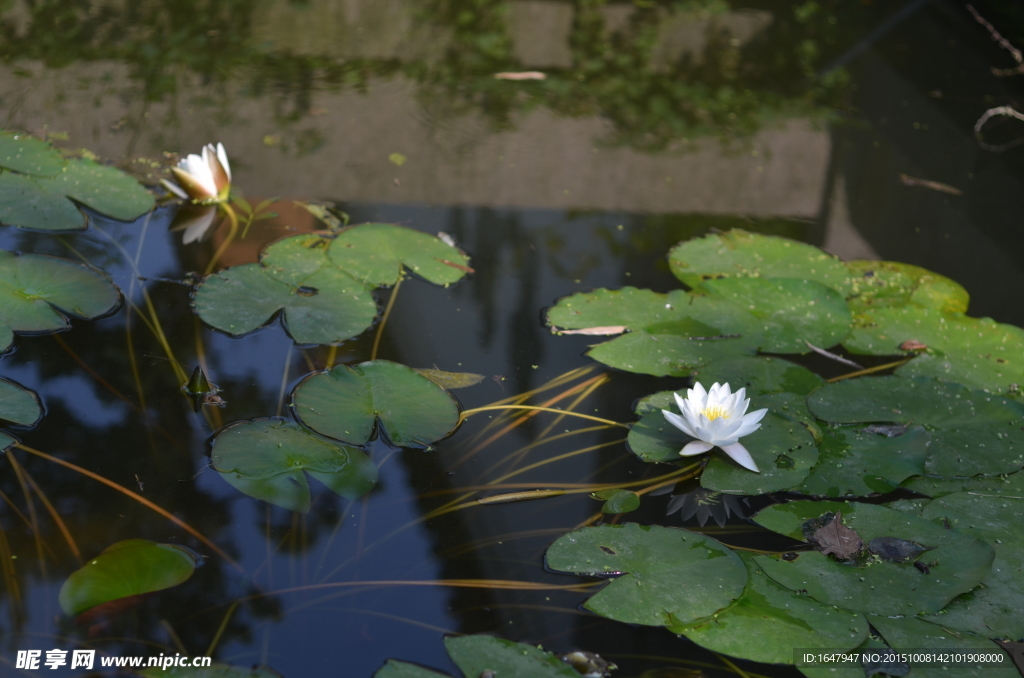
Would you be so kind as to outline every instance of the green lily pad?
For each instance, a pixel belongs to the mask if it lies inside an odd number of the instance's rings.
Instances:
[[[334,264],[358,279],[373,285],[392,285],[398,281],[403,266],[415,274],[435,284],[446,285],[459,281],[468,271],[469,258],[460,250],[445,243],[434,236],[397,225],[373,223],[353,227],[340,232],[329,248],[329,257]]]
[[[1017,476],[997,490],[960,492],[949,494],[928,503],[921,512],[922,517],[986,540],[995,549],[996,557],[990,574],[979,587],[954,599],[942,612],[926,618],[947,628],[973,632],[987,637],[1024,638],[1024,620],[1020,612],[1024,607],[1024,539],[1019,528],[1024,522],[1024,480]]]
[[[932,498],[938,498],[952,493],[969,491],[980,492],[1000,492],[1019,487],[1018,483],[1024,482],[1024,474],[1019,472],[1011,474],[996,476],[985,476],[942,478],[931,476],[912,478],[904,483],[903,487]]]
[[[729,605],[742,594],[747,578],[746,568],[734,552],[718,542],[701,534],[680,529],[629,523],[624,525],[605,525],[580,529],[561,536],[547,551],[546,564],[552,570],[590,576],[617,577],[583,605],[597,614],[626,623],[674,626],[693,623],[710,616]]]
[[[592,497],[596,499],[604,500],[601,511],[606,514],[622,514],[631,512],[639,508],[641,501],[639,495],[632,491],[623,489],[610,489],[592,493]]]
[[[928,474],[943,476],[993,475],[1012,472],[1024,467],[1024,406],[1010,399],[925,377],[909,379],[896,376],[851,379],[828,385],[812,393],[808,399],[808,407],[819,418],[839,423],[895,422],[924,424],[934,430],[925,469]]]
[[[907,352],[901,350],[900,345],[907,341],[916,341],[928,347],[896,371],[900,376],[930,376],[998,393],[1008,393],[1014,390],[1013,384],[1024,384],[1024,329],[996,322],[988,318],[972,318],[959,313],[947,313],[934,309],[912,305],[904,307],[875,309],[857,316],[851,335],[843,344],[852,353],[875,355],[888,355]]]
[[[449,636],[444,639],[445,646],[452,660],[467,678],[476,678],[489,675],[505,678],[579,678],[580,674],[553,654],[531,645],[483,635],[457,637]],[[386,664],[374,674],[374,678],[431,678],[444,677],[448,675],[401,661],[389,660]]]
[[[740,388],[746,388],[748,397],[769,393],[784,392],[805,395],[824,384],[824,380],[809,369],[782,359],[765,356],[736,356],[713,361],[697,369],[695,375],[704,383],[729,383],[734,392]]]
[[[823,435],[819,420],[812,415],[806,405],[806,396],[802,394],[783,392],[778,392],[751,397],[750,411],[754,411],[765,407],[775,414],[801,425],[808,430],[814,439],[816,444],[820,443]]]
[[[781,586],[765,575],[749,556],[741,556],[748,568],[749,578],[743,594],[731,607],[693,625],[669,627],[669,631],[684,635],[701,646],[716,652],[751,661],[789,664],[794,662],[793,648],[826,649],[836,652],[851,650],[864,642],[868,634],[868,625],[863,615],[819,603]]]
[[[34,176],[50,177],[61,171],[65,164],[65,160],[61,154],[46,142],[28,135],[4,131],[0,131],[0,168]]]
[[[669,252],[669,264],[674,275],[686,285],[695,287],[705,281],[725,277],[770,277],[793,278],[816,281],[839,292],[844,296],[850,292],[850,274],[845,264],[837,258],[811,245],[784,238],[750,233],[737,228],[725,233],[714,234],[680,243]]]
[[[312,234],[301,234],[279,240],[266,247],[260,254],[260,260],[269,275],[275,279],[297,287],[304,285],[309,278],[325,268],[337,269],[327,256],[327,250],[333,241],[333,238]]]
[[[33,391],[26,389],[18,384],[4,379],[0,379],[0,420],[23,426],[34,426],[42,416],[43,411],[37,395]]]
[[[44,333],[67,329],[70,325],[66,315],[88,318],[100,317],[111,313],[118,307],[121,297],[118,288],[99,270],[67,260],[40,254],[17,254],[7,251],[0,251],[0,351],[7,350],[13,341],[13,333]]]
[[[925,655],[932,653],[980,653],[988,655],[999,654],[1004,656],[1001,662],[970,663],[966,662],[936,662],[932,664],[910,661],[912,678],[946,678],[954,674],[957,678],[1019,678],[1019,674],[1013,665],[1012,660],[1001,647],[986,638],[962,631],[954,633],[944,630],[941,626],[911,617],[891,618],[884,616],[869,616],[869,623],[877,630],[893,650],[916,650],[910,654]]]
[[[857,313],[875,308],[904,306],[913,304],[945,312],[966,313],[970,297],[965,289],[953,280],[919,267],[905,263],[858,260],[847,262],[852,274],[852,287],[848,300],[851,310]]]
[[[293,394],[295,412],[303,423],[319,433],[351,444],[362,445],[370,440],[379,421],[387,440],[399,446],[424,447],[449,435],[459,423],[458,405],[448,392],[406,366],[383,360],[376,360],[353,366],[337,366],[329,370],[313,374],[298,385]]]
[[[144,678],[280,678],[280,674],[266,667],[242,667],[223,664],[213,664],[208,667],[187,667],[147,668],[138,673]]]
[[[175,586],[189,579],[198,563],[197,554],[176,545],[156,543],[146,539],[130,539],[113,544],[68,577],[62,586],[59,595],[59,602],[66,615],[75,616],[98,605],[131,596],[146,594]]]
[[[287,282],[289,274],[254,263],[232,267],[207,277],[197,287],[193,296],[193,308],[204,322],[232,336],[239,336],[256,330],[268,324],[278,312],[283,310],[285,328],[297,344],[328,344],[343,341],[359,335],[373,323],[377,313],[376,301],[367,287],[333,266],[325,266],[303,278],[300,285]],[[323,259],[322,252],[307,250],[310,260]]]
[[[86,217],[76,208],[75,201],[105,215],[123,221],[130,221],[148,212],[155,204],[153,196],[133,178],[117,169],[85,160],[71,160],[53,177],[36,177],[8,172],[0,172],[0,222],[28,229],[61,231],[82,230],[86,227]]]
[[[688,376],[694,368],[717,358],[754,353],[762,341],[761,319],[725,300],[691,294],[678,290],[665,294],[629,287],[619,290],[600,289],[590,293],[580,293],[562,299],[547,313],[548,323],[556,329],[573,330],[623,326],[630,332],[592,348],[587,355],[604,364],[624,370],[661,376]]]
[[[921,556],[921,561],[938,562],[927,575],[912,564],[867,559],[854,565],[842,563],[818,551],[803,552],[794,560],[788,561],[776,556],[756,556],[755,560],[768,576],[791,590],[804,591],[819,602],[861,612],[885,615],[936,613],[957,596],[972,589],[989,574],[995,551],[986,542],[955,530],[950,530],[917,516],[878,505],[858,503],[798,501],[769,507],[756,514],[754,520],[768,529],[798,539],[804,539],[803,524],[827,514],[841,512],[844,526],[853,530],[865,543],[880,537],[896,537],[934,548]]]
[[[923,474],[931,438],[922,426],[913,426],[900,436],[889,437],[850,427],[826,430],[821,444],[819,461],[807,479],[797,490],[806,494],[831,497],[861,496],[892,491],[909,477]]]
[[[308,512],[310,505],[310,494],[305,472],[336,493],[349,499],[363,496],[377,483],[378,469],[362,450],[334,444],[312,435],[296,424],[282,419],[258,419],[233,424],[220,431],[212,442],[211,466],[228,482],[247,495],[293,511]]]
[[[781,353],[807,353],[811,351],[807,343],[823,348],[833,346],[845,340],[849,334],[852,320],[852,315],[842,295],[826,285],[815,281],[792,278],[726,278],[704,282],[695,289],[694,293],[711,295],[711,299],[721,299],[749,312],[761,320],[764,328],[764,338],[759,348],[764,352]]]

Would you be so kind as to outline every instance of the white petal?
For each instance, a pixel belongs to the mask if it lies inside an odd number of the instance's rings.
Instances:
[[[210,208],[195,218],[195,220],[186,227],[183,236],[183,244],[189,244],[196,241],[201,241],[206,234],[211,225],[214,223],[217,211],[216,208]]]
[[[737,437],[745,436],[759,429],[761,425],[760,422],[767,412],[767,408],[743,415],[742,424],[736,432]]]
[[[717,438],[714,434],[715,432],[709,427],[697,426],[699,427],[695,427],[696,437],[700,440],[711,443],[713,445],[720,444],[716,442]]]
[[[712,444],[701,441],[700,440],[691,442],[684,446],[680,452],[680,456],[694,456],[708,451],[714,447]]]
[[[222,143],[218,142],[217,147],[217,157],[230,181],[232,179],[231,170],[226,152]]]
[[[165,179],[161,179],[161,184],[171,192],[178,197],[183,199],[188,200],[189,198],[188,194],[180,187],[176,184],[172,182]]]
[[[705,409],[707,398],[707,392],[700,382],[696,382],[692,388],[687,390],[687,400],[692,403],[698,406],[698,409]]]
[[[667,410],[661,410],[666,420],[674,426],[688,435],[692,437],[697,437],[694,431],[685,418]]]
[[[184,162],[185,164],[184,169],[209,193],[211,197],[217,197],[217,192],[216,183],[210,168],[208,150],[204,147],[202,157],[192,154],[182,163],[178,163],[180,168]]]
[[[740,465],[745,468],[754,472],[759,472],[759,469],[747,450],[741,443],[737,442],[729,445],[721,446],[721,449]]]

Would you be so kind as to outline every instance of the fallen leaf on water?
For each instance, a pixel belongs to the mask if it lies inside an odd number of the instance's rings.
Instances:
[[[844,526],[841,521],[841,512],[836,512],[833,520],[813,533],[812,539],[817,545],[820,552],[824,555],[833,554],[840,560],[848,560],[858,554],[864,546],[864,542],[855,531]]]
[[[494,74],[493,78],[497,79],[517,81],[532,80],[546,80],[546,74],[538,71],[527,71],[525,72],[502,72]]]
[[[902,350],[923,350],[927,349],[927,345],[915,340],[907,340],[900,344],[899,348]]]
[[[566,335],[590,335],[603,336],[621,334],[626,331],[626,326],[604,326],[600,327],[596,327],[572,330],[566,330],[554,329],[555,333]]]
[[[416,372],[433,382],[444,388],[448,389],[463,388],[475,385],[484,379],[484,375],[470,373],[450,372],[437,369],[423,368],[414,368]]]

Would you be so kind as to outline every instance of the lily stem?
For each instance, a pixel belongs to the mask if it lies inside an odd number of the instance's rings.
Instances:
[[[901,360],[872,367],[845,374],[825,380],[829,383],[834,383],[843,380],[856,377],[881,371],[892,368],[898,367],[910,361],[915,356],[912,356]]]
[[[371,361],[376,359],[377,354],[382,335],[394,303],[397,297],[399,289],[404,278],[404,271],[399,276],[392,290],[376,334],[372,348],[370,359]]]
[[[470,416],[477,413],[485,411],[518,409],[523,410],[551,412],[559,415],[576,417],[598,422],[613,426],[629,429],[628,425],[607,419],[560,409],[525,405],[499,405],[497,406],[487,406],[475,408],[463,411],[460,416],[460,423]]]
[[[231,206],[225,203],[221,205],[227,216],[230,222],[230,229],[227,237],[224,241],[218,248],[204,271],[204,275],[210,275],[216,267],[223,254],[233,241],[237,233],[239,225],[237,214]]]

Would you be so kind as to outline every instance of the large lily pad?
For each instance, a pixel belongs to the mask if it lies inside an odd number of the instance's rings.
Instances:
[[[734,392],[740,388],[746,388],[748,397],[775,392],[786,392],[805,395],[824,384],[824,380],[815,373],[804,367],[782,359],[766,356],[737,356],[713,361],[696,370],[696,376],[705,384],[717,382],[730,384]]]
[[[359,225],[342,231],[330,246],[329,255],[334,264],[360,280],[373,285],[391,285],[398,281],[403,266],[415,274],[433,283],[446,285],[458,281],[468,272],[469,258],[460,250],[431,235],[397,225],[374,223]]]
[[[400,446],[425,447],[449,435],[459,423],[458,406],[449,393],[411,368],[385,360],[376,360],[353,366],[338,366],[326,371],[313,374],[298,385],[293,394],[294,411],[304,424],[324,435],[356,445],[364,444],[370,440],[378,422],[389,441]]]
[[[104,215],[123,221],[130,221],[151,210],[155,204],[153,196],[133,178],[115,168],[102,165],[86,160],[71,160],[53,177],[38,177],[8,172],[0,172],[0,222],[30,229],[64,231],[85,229],[86,224],[85,216],[74,203],[82,204]]]
[[[38,397],[34,392],[23,387],[16,383],[0,378],[0,420],[26,427],[33,426],[38,422],[43,413]]]
[[[724,300],[700,295],[691,295],[679,290],[665,294],[629,287],[618,290],[601,289],[591,293],[580,293],[561,299],[547,314],[549,324],[558,329],[575,330],[621,326],[629,333],[594,347],[587,354],[594,359],[615,368],[660,376],[688,376],[693,368],[718,358],[754,353],[762,340],[761,321],[754,315]]]
[[[843,297],[833,289],[817,281],[792,278],[726,278],[718,280],[708,280],[695,289],[695,293],[709,294],[748,311],[760,319],[764,328],[764,337],[760,346],[761,351],[777,353],[806,353],[811,351],[807,342],[818,347],[829,347],[842,342],[849,335],[852,315]]]
[[[877,561],[873,558],[863,558],[854,565],[840,562],[818,551],[803,552],[794,560],[788,561],[776,556],[756,556],[755,560],[768,576],[791,590],[804,591],[819,602],[861,612],[885,615],[936,613],[957,596],[972,589],[989,574],[994,556],[991,546],[982,540],[955,530],[950,530],[917,516],[873,504],[799,501],[767,507],[755,516],[755,521],[773,531],[802,540],[806,523],[841,511],[844,527],[851,529],[866,543],[876,538],[893,537],[931,548],[919,558],[926,563],[935,563],[927,574],[909,562]]]
[[[309,510],[311,498],[305,472],[336,493],[347,498],[361,497],[375,485],[378,475],[377,468],[361,449],[334,444],[312,435],[294,423],[281,419],[258,419],[232,424],[219,432],[212,444],[211,465],[227,481],[245,494],[290,510],[305,512]]]
[[[59,598],[60,605],[66,614],[75,616],[101,604],[131,596],[141,595],[173,587],[190,578],[198,563],[197,554],[176,545],[156,543],[146,539],[130,539],[113,544],[78,570],[72,573],[61,587]]]
[[[913,650],[912,655],[925,656],[932,654],[955,654],[959,653],[995,655],[1002,655],[1002,661],[977,663],[949,661],[939,661],[929,664],[909,660],[911,678],[947,678],[952,675],[961,678],[1016,678],[1020,675],[1014,667],[1011,659],[1002,648],[986,638],[962,631],[954,633],[944,630],[942,626],[911,617],[893,618],[882,616],[869,616],[869,622],[879,632],[890,647],[896,650]]]
[[[28,135],[4,131],[0,131],[0,168],[34,176],[50,177],[61,171],[65,164],[65,160],[61,154],[44,141],[32,137]]]
[[[913,426],[900,436],[890,437],[851,427],[831,429],[824,432],[819,461],[805,482],[797,490],[807,494],[830,497],[861,496],[892,491],[909,477],[923,474],[931,438],[922,426]]]
[[[546,563],[550,569],[588,576],[617,577],[586,602],[585,607],[597,614],[627,623],[675,626],[689,624],[710,616],[729,605],[742,594],[747,578],[746,568],[735,553],[715,540],[700,534],[681,529],[631,524],[582,528],[562,536],[547,550]]]
[[[100,270],[67,260],[40,254],[17,254],[7,251],[0,251],[0,351],[7,350],[13,341],[13,333],[45,333],[66,329],[70,326],[67,315],[93,319],[109,314],[118,307],[121,297],[118,289]]]
[[[448,637],[444,639],[446,649],[454,662],[462,672],[465,678],[477,678],[481,676],[499,676],[503,678],[579,678],[580,674],[553,654],[535,646],[483,635]],[[445,674],[401,661],[389,660],[386,664],[374,674],[374,678],[429,678],[448,677]]]
[[[909,379],[896,376],[851,379],[828,385],[812,393],[808,399],[808,406],[817,417],[837,423],[883,422],[918,423],[934,429],[925,468],[926,473],[942,476],[992,475],[1013,472],[1024,466],[1024,406],[1010,399],[925,377]]]
[[[819,603],[781,586],[765,575],[749,556],[742,556],[750,576],[743,594],[731,607],[693,625],[669,627],[670,631],[684,635],[698,644],[713,651],[747,660],[769,663],[794,663],[793,648],[826,648],[835,652],[846,651],[858,647],[867,638],[868,625],[863,615]]]
[[[850,288],[849,272],[843,261],[813,246],[785,238],[750,233],[737,228],[725,233],[714,234],[680,243],[669,252],[669,262],[672,272],[686,285],[694,287],[707,280],[725,277],[772,277],[795,278],[816,281],[839,292],[845,297]]]
[[[847,302],[855,313],[875,308],[904,306],[913,304],[942,311],[963,313],[967,311],[969,300],[968,292],[953,280],[919,267],[905,263],[858,260],[846,263],[852,274],[852,288]]]

